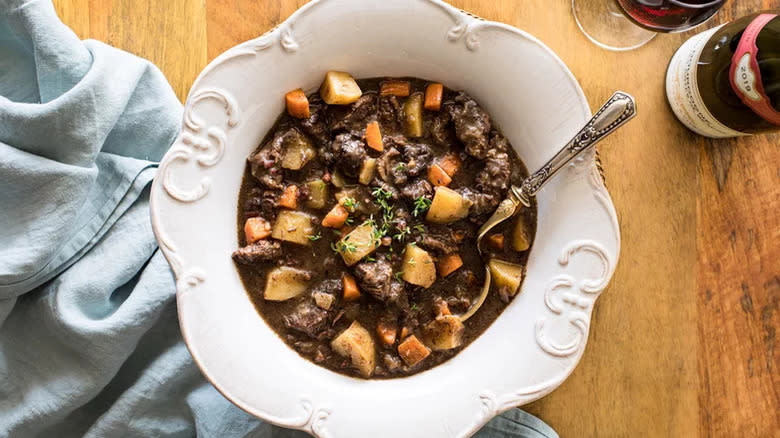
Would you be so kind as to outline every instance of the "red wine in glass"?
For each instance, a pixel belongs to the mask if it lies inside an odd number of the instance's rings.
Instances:
[[[723,6],[726,0],[616,0],[627,16],[638,25],[652,31],[659,32],[681,32],[697,26],[711,17],[719,8]]]

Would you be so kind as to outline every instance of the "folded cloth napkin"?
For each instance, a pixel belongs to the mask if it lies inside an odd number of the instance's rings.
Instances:
[[[182,341],[176,318],[174,282],[167,264],[156,247],[148,215],[148,189],[158,161],[177,134],[182,108],[162,74],[151,63],[93,40],[82,42],[59,21],[50,0],[0,0],[0,437],[136,436],[141,437],[195,436],[210,437],[298,437],[306,435],[262,423],[231,404],[203,379]],[[490,422],[477,437],[556,437],[556,433],[535,417],[515,409]]]

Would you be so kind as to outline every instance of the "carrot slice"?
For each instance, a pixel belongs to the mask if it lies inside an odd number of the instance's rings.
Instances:
[[[291,209],[296,209],[297,207],[298,187],[295,185],[288,185],[284,190],[280,197],[278,202],[279,206]]]
[[[435,111],[439,111],[441,107],[442,98],[443,94],[443,85],[440,83],[432,83],[427,86],[425,94],[424,107],[425,109]]]
[[[452,253],[454,254],[449,254],[440,258],[438,264],[438,269],[440,277],[445,277],[460,268],[463,264],[461,257],[456,253]]]
[[[461,161],[457,154],[451,153],[447,153],[437,164],[451,177],[456,173],[461,165]]]
[[[285,98],[287,110],[290,116],[297,118],[309,118],[310,114],[309,101],[301,88],[286,93]]]
[[[382,343],[387,346],[393,345],[395,342],[397,334],[397,327],[393,324],[391,324],[385,321],[379,321],[376,328],[377,335]]]
[[[404,326],[401,331],[400,338],[403,339],[407,338],[409,335],[411,331],[408,327]]]
[[[488,236],[488,245],[492,248],[501,252],[504,248],[504,235],[502,234],[499,233]]]
[[[271,235],[271,223],[260,217],[253,217],[246,220],[244,228],[244,231],[247,243],[250,244],[266,238]]]
[[[351,275],[344,272],[342,276],[343,290],[343,300],[350,301],[358,299],[361,295],[359,290],[355,278]]]
[[[322,221],[322,226],[333,228],[341,228],[347,220],[349,214],[347,210],[342,206],[337,204],[325,216]]]
[[[426,358],[430,354],[430,350],[415,336],[411,335],[398,346],[398,352],[401,357],[408,366],[413,366]]]
[[[428,173],[428,179],[433,186],[447,186],[451,182],[451,178],[438,164],[434,164],[430,166]]]
[[[377,151],[381,152],[384,150],[383,145],[382,138],[379,125],[377,121],[373,121],[368,124],[366,128],[366,132],[365,136],[367,145],[371,148]]]
[[[405,97],[410,95],[411,87],[410,83],[407,81],[393,80],[389,80],[382,83],[380,89],[380,95],[393,95],[399,97]]]

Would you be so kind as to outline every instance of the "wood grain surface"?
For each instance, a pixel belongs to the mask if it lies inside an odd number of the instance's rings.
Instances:
[[[710,140],[694,135],[677,122],[665,99],[664,78],[667,62],[683,41],[692,34],[660,35],[639,50],[619,53],[604,51],[591,44],[577,29],[567,0],[454,0],[450,3],[487,19],[506,22],[532,33],[556,52],[578,78],[593,108],[618,88],[633,94],[638,102],[639,117],[600,146],[608,186],[618,212],[622,233],[622,253],[614,278],[595,306],[590,338],[583,359],[571,377],[552,394],[525,407],[555,428],[562,437],[705,436],[730,437],[767,437],[780,435],[780,348],[777,344],[780,291],[780,135],[769,135],[727,140]],[[154,61],[165,73],[179,97],[184,99],[195,77],[207,62],[229,47],[266,32],[304,4],[305,0],[54,0],[58,12],[80,37],[98,39]],[[697,31],[761,9],[780,8],[780,0],[732,1],[712,20]]]

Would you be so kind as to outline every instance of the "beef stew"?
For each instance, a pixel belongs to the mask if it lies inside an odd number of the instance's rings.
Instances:
[[[356,80],[344,72],[329,72],[319,91],[308,96],[298,89],[286,94],[287,108],[248,160],[239,196],[237,220],[240,247],[233,255],[240,277],[258,312],[286,343],[307,359],[337,372],[363,378],[394,378],[413,374],[447,361],[479,336],[497,317],[519,290],[536,225],[535,205],[493,230],[484,244],[482,257],[476,246],[476,231],[506,195],[510,184],[519,184],[527,174],[526,168],[485,111],[466,93],[453,91],[440,84],[412,78],[380,78]],[[464,323],[458,316],[468,310],[483,288],[485,265],[491,270],[494,286],[480,310]]]

